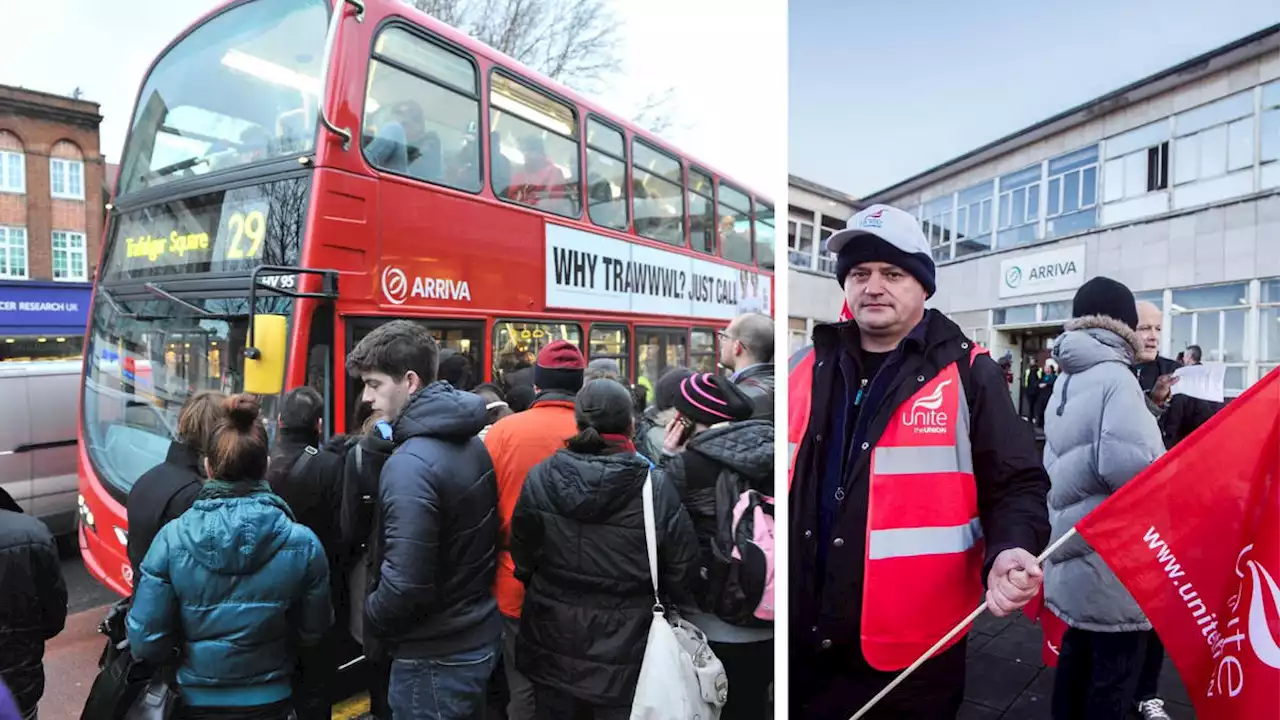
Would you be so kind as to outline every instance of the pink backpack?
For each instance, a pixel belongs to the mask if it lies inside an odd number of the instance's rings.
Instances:
[[[718,615],[731,623],[754,625],[773,622],[774,618],[774,517],[775,499],[754,490],[746,490],[740,493],[731,513],[729,566],[723,569],[723,585],[718,595]]]

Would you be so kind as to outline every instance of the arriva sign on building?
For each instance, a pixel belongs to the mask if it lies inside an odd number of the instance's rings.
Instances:
[[[1085,245],[1076,246],[1020,256],[1002,261],[1000,267],[999,298],[1008,298],[1077,289],[1085,280]]]

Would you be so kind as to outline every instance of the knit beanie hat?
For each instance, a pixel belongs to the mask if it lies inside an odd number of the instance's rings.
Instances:
[[[1129,327],[1136,330],[1138,323],[1138,316],[1135,299],[1129,288],[1121,283],[1106,277],[1099,276],[1091,279],[1078,289],[1073,301],[1073,318],[1095,315],[1105,316],[1122,322]]]
[[[533,373],[535,385],[540,392],[553,389],[576,393],[582,388],[585,365],[583,355],[576,346],[564,340],[557,340],[547,345],[538,353]]]
[[[747,396],[728,379],[720,375],[708,373],[689,375],[681,381],[679,394],[676,396],[674,406],[679,413],[700,424],[713,425],[721,422],[746,420],[752,416],[754,409],[751,399]]]
[[[882,262],[891,264],[911,275],[923,286],[928,297],[936,291],[936,268],[927,239],[918,220],[906,211],[878,203],[854,215],[847,223],[846,227],[827,240],[827,250],[836,255],[836,280],[843,286],[850,271],[859,264],[867,262]]]

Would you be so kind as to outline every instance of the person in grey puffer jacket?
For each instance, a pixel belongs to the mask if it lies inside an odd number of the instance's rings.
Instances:
[[[1053,542],[1165,452],[1158,424],[1130,367],[1141,346],[1135,330],[1138,320],[1135,301],[1127,286],[1100,276],[1080,287],[1073,304],[1073,319],[1055,342],[1053,353],[1063,373],[1055,383],[1045,417],[1045,466],[1051,481],[1048,503]],[[1150,624],[1132,597],[1101,558],[1081,537],[1069,541],[1045,563],[1045,605],[1069,626],[1060,650],[1052,707],[1053,719],[1121,720],[1128,716]]]

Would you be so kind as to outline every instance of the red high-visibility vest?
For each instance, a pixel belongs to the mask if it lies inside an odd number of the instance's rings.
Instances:
[[[970,410],[955,362],[921,386],[897,409],[874,448],[861,448],[871,452],[869,498],[864,561],[863,599],[860,631],[863,656],[872,667],[885,672],[904,669],[970,613],[983,594],[981,573],[985,557],[970,442]],[[810,421],[814,353],[809,346],[793,355],[789,379],[788,438],[790,457],[789,488],[794,480],[796,453]],[[969,362],[988,350],[968,342]],[[837,547],[845,541],[838,537],[830,539]],[[942,649],[959,641],[962,634]]]

